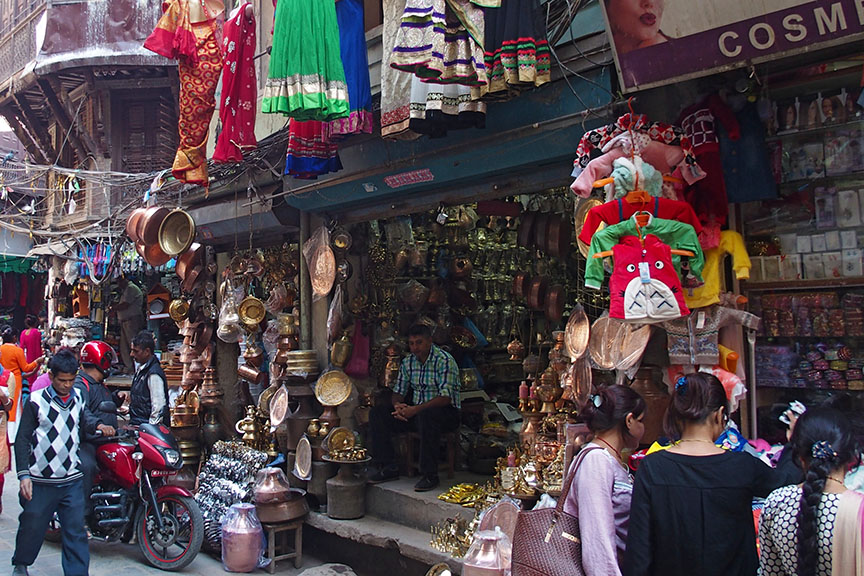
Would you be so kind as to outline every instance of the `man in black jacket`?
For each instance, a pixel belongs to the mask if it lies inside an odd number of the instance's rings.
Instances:
[[[51,385],[32,394],[27,404],[23,407],[15,444],[15,462],[20,485],[20,502],[22,507],[12,562],[14,566],[13,576],[25,576],[38,555],[50,520],[54,514],[58,515],[63,533],[62,562],[64,576],[88,576],[89,564],[89,552],[84,523],[84,507],[82,479],[79,456],[83,433],[94,434],[98,430],[107,437],[114,434],[113,428],[100,423],[86,407],[80,393],[73,387],[79,363],[70,350],[60,350],[49,362]]]
[[[155,343],[153,336],[149,331],[140,331],[132,341],[131,352],[136,364],[136,369],[131,388],[129,409],[131,425],[137,426],[145,423],[169,425],[169,414],[167,380],[158,360],[154,355]]]
[[[116,413],[100,411],[100,405],[105,401],[118,403],[118,398],[114,397],[103,383],[111,369],[112,364],[116,358],[116,354],[111,346],[101,341],[90,341],[83,345],[80,352],[80,360],[81,366],[75,378],[75,387],[80,393],[85,406],[101,423],[114,429],[119,425]],[[92,505],[89,496],[93,482],[93,478],[97,469],[95,438],[91,435],[85,435],[85,441],[81,444],[80,456],[86,512],[90,512]]]

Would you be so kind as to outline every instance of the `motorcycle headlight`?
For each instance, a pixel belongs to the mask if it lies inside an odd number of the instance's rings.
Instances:
[[[178,466],[181,461],[181,457],[179,452],[175,450],[171,449],[164,449],[163,454],[167,464],[173,468]]]

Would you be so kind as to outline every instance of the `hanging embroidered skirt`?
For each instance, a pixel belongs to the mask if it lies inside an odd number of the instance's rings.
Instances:
[[[489,82],[487,89],[480,89],[485,93],[494,93],[543,85],[550,81],[550,50],[546,38],[543,14],[539,0],[508,0],[499,8],[493,8],[485,10],[485,46],[484,57]]]
[[[268,77],[263,95],[262,108],[263,113],[280,113],[301,121],[309,120],[328,121],[347,116],[349,112],[348,94],[340,52],[338,27],[334,0],[282,0],[277,3]]]
[[[412,75],[390,67],[394,54],[393,50],[400,30],[401,18],[405,9],[405,0],[383,0],[382,64],[381,69],[381,131],[382,137],[403,139],[413,139],[419,136],[408,129]]]
[[[329,123],[318,121],[299,121],[292,119],[289,124],[289,138],[285,169],[284,173],[299,179],[315,179],[320,175],[341,170],[342,166],[336,145],[332,143],[329,131]]]
[[[412,73],[425,82],[448,84],[452,83],[478,87],[486,85],[486,72],[483,53],[484,33],[484,23],[483,10],[468,0],[408,0],[393,51],[391,66],[400,70]]]
[[[485,127],[486,103],[472,99],[471,88],[459,85],[440,85],[425,83],[414,77],[411,85],[410,129],[415,132],[429,136],[433,138],[446,136],[449,130]]]
[[[180,142],[172,168],[172,175],[180,181],[207,187],[209,182],[207,167],[207,143],[210,124],[215,107],[215,94],[222,67],[222,55],[215,36],[215,28],[210,21],[191,25],[196,37],[198,62],[193,65],[188,63],[188,58],[179,58],[178,69],[180,83],[179,102],[180,111],[178,125]]]
[[[339,0],[336,4],[336,12],[339,29],[341,57],[346,78],[349,106],[349,116],[331,121],[330,131],[332,139],[339,139],[351,134],[371,133],[373,128],[372,115],[372,101],[364,24],[363,0]]]

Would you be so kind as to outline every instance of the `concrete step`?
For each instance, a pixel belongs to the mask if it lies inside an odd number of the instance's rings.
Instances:
[[[430,547],[431,534],[429,530],[423,531],[390,522],[368,515],[356,520],[335,520],[322,513],[311,512],[306,521],[307,528],[304,534],[304,547],[312,546],[311,553],[325,554],[330,561],[342,562],[351,565],[363,565],[369,568],[378,567],[373,572],[377,574],[393,573],[402,576],[424,576],[432,565],[443,562],[449,565],[453,574],[461,574],[462,561]]]
[[[490,478],[466,472],[457,472],[452,479],[441,478],[441,485],[437,489],[427,492],[416,492],[412,489],[419,478],[403,478],[375,485],[368,485],[366,493],[366,513],[393,523],[416,529],[428,533],[431,527],[446,519],[460,516],[469,522],[474,516],[474,509],[438,500],[438,496],[452,486],[461,483],[475,483],[484,484]]]

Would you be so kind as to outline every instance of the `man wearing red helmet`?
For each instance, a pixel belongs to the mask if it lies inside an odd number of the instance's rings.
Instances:
[[[84,405],[96,418],[100,422],[115,431],[118,425],[117,414],[99,411],[99,405],[105,401],[112,401],[119,405],[118,398],[113,396],[104,384],[105,379],[109,373],[113,362],[116,358],[116,354],[112,347],[104,342],[98,341],[90,341],[83,345],[80,352],[80,368],[75,378],[74,385],[81,395]],[[94,437],[85,437],[86,441],[81,443],[79,453],[81,471],[83,475],[83,484],[85,499],[85,511],[89,512],[91,505],[89,495],[97,465],[95,454],[95,445],[91,442]]]

